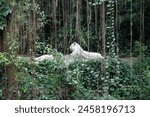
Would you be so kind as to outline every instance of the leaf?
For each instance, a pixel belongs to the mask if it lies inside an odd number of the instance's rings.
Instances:
[[[13,11],[10,9],[8,9],[4,14],[4,16],[6,16]]]
[[[110,12],[105,13],[108,15],[112,13]]]
[[[4,28],[4,26],[0,26],[0,29],[3,30]]]

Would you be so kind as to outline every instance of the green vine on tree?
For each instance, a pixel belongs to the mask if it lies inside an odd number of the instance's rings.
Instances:
[[[120,77],[120,62],[118,58],[116,45],[115,28],[115,14],[114,16],[115,10],[115,1],[113,0],[109,0],[106,6],[107,10],[106,15],[107,19],[106,20],[106,47],[108,51],[108,55],[106,61],[106,77],[104,83],[105,81],[105,87],[107,88],[107,92],[105,92],[106,94],[109,93],[108,91],[110,87],[115,85],[115,81],[117,81]],[[107,71],[112,71],[112,73],[110,72]]]

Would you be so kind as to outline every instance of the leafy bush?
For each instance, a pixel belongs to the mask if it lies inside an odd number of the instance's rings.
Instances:
[[[147,66],[147,70],[145,72],[145,76],[148,78],[150,78],[150,66]]]
[[[148,57],[147,57],[143,59],[138,61],[134,66],[134,73],[137,80],[138,85],[137,89],[138,87],[138,92],[139,96],[137,96],[141,99],[150,99],[150,79],[148,78],[149,68],[148,66],[150,66],[150,58]]]
[[[15,63],[14,65],[16,66],[18,75],[17,74],[18,82],[17,80],[18,86],[18,93],[19,99],[150,99],[150,80],[149,75],[150,71],[148,66],[150,66],[150,58],[145,58],[144,60],[135,62],[132,67],[126,62],[124,62],[118,58],[114,58],[110,57],[106,59],[107,60],[102,62],[100,61],[86,61],[76,60],[68,65],[63,62],[63,57],[60,53],[54,52],[56,59],[52,61],[43,61],[38,64],[34,64],[34,62],[30,60],[30,61],[26,59],[14,58]],[[0,56],[1,65],[8,63],[12,63],[5,55],[1,53]],[[4,90],[0,90],[0,94],[2,94]]]
[[[72,92],[72,99],[96,99],[100,97],[100,94],[97,92],[102,92],[101,89],[101,76],[100,78],[101,72],[101,62],[99,61],[82,61],[78,60],[72,63],[68,66],[68,70],[66,75],[67,77],[66,79],[68,83],[69,84],[73,86],[74,86],[75,90],[76,91]]]
[[[116,60],[112,58],[109,58],[107,62],[108,62],[109,68],[106,69],[109,74],[107,74],[103,73],[101,66],[101,62],[97,61],[80,61],[78,60],[72,63],[68,66],[66,66],[59,61],[44,61],[42,62],[38,65],[31,68],[26,66],[28,70],[28,74],[29,75],[25,75],[26,79],[23,78],[24,75],[21,75],[20,83],[21,89],[20,88],[21,95],[22,93],[21,99],[32,99],[32,85],[33,87],[32,81],[34,75],[34,84],[36,91],[36,95],[35,99],[142,99],[146,99],[150,98],[149,94],[150,88],[149,89],[150,84],[149,79],[144,77],[140,78],[140,76],[136,70],[139,68],[138,64],[136,63],[132,69],[129,65],[129,64],[124,62],[120,60]],[[141,92],[142,90],[141,95],[143,97],[140,97],[140,93],[139,88],[140,88],[139,84],[140,82],[142,87]],[[118,72],[114,66],[118,64],[117,62],[119,62],[118,70]],[[105,93],[105,88],[108,89],[108,94]],[[35,70],[33,73],[33,69]],[[107,75],[109,75],[108,77],[107,79]]]
[[[149,59],[144,59],[144,61],[139,61],[134,64],[132,68],[129,63],[126,63],[120,60],[119,61],[112,58],[109,58],[108,61],[109,66],[107,70],[108,74],[105,76],[110,75],[105,79],[107,80],[106,85],[108,89],[108,94],[109,94],[117,99],[150,99],[150,97],[149,93],[150,89],[149,85],[150,85],[149,79],[144,76],[143,74],[146,69],[146,66],[150,64]],[[141,66],[141,63],[143,67],[139,67]],[[118,66],[118,68],[116,67],[113,66]],[[117,63],[118,61],[119,63],[119,64]]]
[[[1,53],[0,51],[0,99],[6,99],[6,97],[3,97],[4,84],[7,79],[8,79],[6,75],[5,74],[5,67],[9,64],[10,64],[11,61],[9,60],[6,53]]]
[[[82,61],[84,62],[80,61],[76,61],[69,65],[67,73],[68,73],[67,76],[68,76],[67,79],[70,84],[74,84],[75,85],[79,83],[83,83],[82,84],[85,88],[94,90],[98,88],[99,84],[100,82],[101,84],[100,74],[101,76],[101,62],[99,61],[88,61],[86,62]]]
[[[43,61],[45,62],[41,62],[37,67],[36,65],[36,79],[35,77],[37,84],[36,86],[37,88],[40,92],[39,91],[39,96],[36,97],[39,99],[62,99],[66,97],[62,95],[66,94],[65,93],[65,79],[64,81],[65,77],[66,67],[64,65],[57,61],[49,61],[51,62]]]
[[[135,41],[135,43],[133,49],[133,54],[134,56],[138,56],[142,54],[143,53],[145,53],[147,49],[147,45],[146,47],[145,45],[140,43],[139,41]]]
[[[118,59],[118,60],[113,58],[109,58],[108,61],[107,65],[108,63],[107,73],[108,71],[106,78],[107,81],[104,81],[107,83],[105,83],[108,88],[108,93],[112,96],[118,99],[128,98],[128,95],[129,97],[131,92],[127,91],[128,87],[130,90],[131,84],[131,72],[130,72],[131,70],[128,64],[123,62],[122,61]]]

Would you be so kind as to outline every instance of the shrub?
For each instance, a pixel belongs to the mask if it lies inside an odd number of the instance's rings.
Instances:
[[[150,99],[150,79],[148,79],[144,73],[145,72],[148,65],[150,65],[150,60],[148,58],[141,61],[140,60],[133,64],[133,67],[129,66],[129,64],[122,61],[122,63],[120,60],[120,64],[119,66],[120,72],[118,77],[111,77],[110,82],[111,83],[107,85],[109,88],[109,94],[114,97],[118,99]],[[114,74],[113,69],[109,69],[109,73]],[[110,65],[113,66],[114,63]]]
[[[97,92],[102,92],[101,89],[101,82],[102,84],[101,77],[101,62],[99,61],[82,61],[78,60],[72,63],[68,66],[68,70],[66,75],[67,77],[66,79],[68,83],[69,84],[75,87],[74,92],[72,92],[72,98],[75,99],[96,99],[100,97],[100,94]]]
[[[106,61],[100,62],[102,61],[86,61],[76,60],[68,65],[63,62],[63,56],[59,53],[55,53],[56,60],[50,61],[43,61],[38,64],[35,64],[31,61],[23,59],[14,58],[15,64],[17,68],[18,76],[18,86],[19,92],[18,90],[19,99],[150,99],[150,80],[149,76],[150,70],[148,66],[150,66],[150,58],[145,58],[144,60],[135,62],[132,68],[129,63],[124,62],[117,58],[108,57]],[[6,63],[7,57],[1,55],[0,60],[1,61],[0,65]],[[0,97],[1,95],[3,90],[0,90]],[[5,99],[2,96],[1,99]]]

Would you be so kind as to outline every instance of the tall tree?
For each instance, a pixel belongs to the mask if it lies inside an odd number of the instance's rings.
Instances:
[[[52,25],[54,33],[53,31],[54,36],[53,34],[54,37],[54,41],[53,39],[54,43],[53,41],[55,48],[57,48],[57,21],[56,16],[57,12],[58,0],[52,0],[52,13],[53,17],[52,15],[53,19],[52,20],[53,24]]]
[[[67,45],[68,45],[68,36],[67,36],[67,33],[68,33],[68,18],[67,17],[69,14],[68,12],[69,12],[69,10],[68,11],[69,7],[70,7],[69,2],[64,1],[62,2],[62,11],[63,11],[63,26],[64,28],[63,28],[64,30],[63,30],[63,35],[64,35],[64,45],[63,48],[64,48],[64,53],[67,53]],[[70,2],[71,2],[71,1]]]
[[[10,64],[6,66],[6,75],[8,79],[8,80],[5,81],[4,92],[3,90],[4,94],[3,95],[9,99],[17,99],[18,97],[18,87],[17,80],[16,71],[15,67],[13,63],[10,63]],[[13,32],[12,29],[11,30],[13,24],[12,23],[13,19],[12,21],[13,14],[15,14],[15,10],[13,11],[7,15],[6,20],[6,25],[4,29],[3,38],[4,42],[3,45],[4,43],[3,48],[3,52],[6,52],[11,54],[12,52],[10,51],[13,51],[9,49],[9,45],[10,47],[9,42],[10,40],[9,39],[10,37],[13,41],[13,38],[11,36]]]
[[[116,46],[117,50],[117,56],[119,53],[119,47],[118,49],[119,41],[118,43],[119,35],[119,21],[118,8],[118,0],[115,0],[116,9],[115,10],[115,17],[116,21],[115,24],[116,38],[116,44],[117,48]]]
[[[102,34],[101,32],[102,36],[102,46],[103,52],[103,56],[106,57],[106,39],[105,35],[106,37],[106,32],[105,27],[106,29],[105,20],[105,2],[103,2],[101,8],[101,28]]]
[[[81,43],[80,40],[81,42],[80,38],[81,34],[81,15],[82,1],[81,0],[77,0],[76,7],[76,13],[77,11],[76,16],[76,27],[77,39],[79,43]]]

